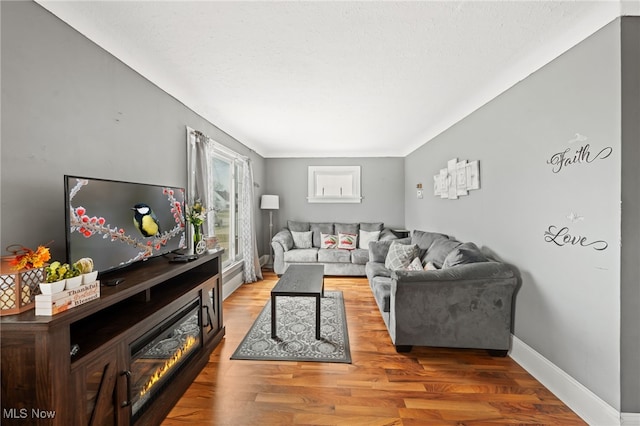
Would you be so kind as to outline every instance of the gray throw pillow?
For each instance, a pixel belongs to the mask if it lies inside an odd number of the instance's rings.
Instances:
[[[445,259],[442,268],[444,269],[464,264],[490,261],[473,242],[468,242],[460,245],[450,252]]]
[[[294,242],[294,248],[303,249],[312,248],[312,231],[300,232],[293,231],[291,232]]]
[[[418,253],[418,249],[416,245],[407,245],[393,241],[389,249],[385,262],[385,268],[392,270],[404,270],[409,266]]]

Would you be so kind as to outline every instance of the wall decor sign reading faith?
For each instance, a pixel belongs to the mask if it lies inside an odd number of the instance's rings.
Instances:
[[[589,241],[585,236],[574,235],[570,234],[570,231],[568,227],[558,227],[554,225],[550,225],[544,235],[544,239],[546,242],[554,244],[561,247],[569,245],[585,247],[590,247],[599,251],[605,250],[609,244],[602,240]]]
[[[441,198],[456,199],[460,196],[468,195],[468,190],[475,190],[480,188],[479,161],[474,161],[468,162],[465,160],[459,161],[455,158],[448,161],[447,168],[441,169],[439,173],[434,176],[434,195]]]
[[[553,173],[558,173],[565,167],[576,164],[589,164],[599,159],[605,159],[609,157],[613,151],[612,147],[605,147],[595,154],[590,150],[591,146],[587,143],[576,149],[573,155],[569,154],[570,148],[568,148],[563,151],[555,153],[551,157],[546,163],[550,165]],[[576,133],[576,137],[568,142],[570,144],[577,142],[584,142],[588,137]]]

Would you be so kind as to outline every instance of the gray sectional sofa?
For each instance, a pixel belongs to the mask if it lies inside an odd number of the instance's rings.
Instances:
[[[366,265],[366,273],[374,296],[397,352],[408,352],[414,346],[426,346],[488,349],[492,355],[505,356],[510,346],[510,341],[513,301],[519,280],[512,266],[490,259],[474,243],[463,243],[443,234],[414,230],[409,238],[393,241],[379,241],[370,243],[369,261]],[[413,259],[416,270],[407,270],[405,266],[391,265],[392,260],[408,262],[408,258],[415,255],[419,260]],[[389,254],[401,253],[394,257]]]
[[[369,259],[368,238],[377,241],[389,241],[397,238],[382,222],[370,223],[360,223],[306,222],[289,220],[286,227],[273,236],[271,243],[273,250],[273,269],[276,274],[282,275],[291,264],[323,264],[325,268],[325,275],[346,276],[365,276],[365,266]],[[347,249],[335,247],[331,248],[323,248],[323,236],[336,236],[336,246],[339,234],[352,235],[357,236]]]

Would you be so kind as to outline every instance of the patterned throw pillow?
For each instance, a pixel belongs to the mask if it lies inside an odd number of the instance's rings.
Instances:
[[[426,271],[436,270],[440,269],[432,262],[430,261],[425,264],[424,269]]]
[[[312,247],[312,231],[301,232],[291,231],[292,236],[294,241],[294,248],[303,249]]]
[[[419,257],[417,257],[413,259],[413,260],[406,269],[410,271],[423,271],[423,267]]]
[[[417,256],[418,250],[416,245],[405,245],[394,241],[390,247],[385,262],[385,268],[392,270],[401,270],[406,269],[410,265],[412,260]]]
[[[334,249],[338,247],[338,237],[335,235],[331,234],[321,233],[321,248],[326,249]]]
[[[359,237],[359,243],[358,241],[359,248],[364,249],[368,249],[369,247],[369,242],[372,241],[378,241],[380,233],[380,231],[368,231],[360,229],[359,232],[360,233]]]
[[[357,234],[343,233],[339,233],[338,247],[339,249],[343,249],[352,250],[356,248],[357,236]]]

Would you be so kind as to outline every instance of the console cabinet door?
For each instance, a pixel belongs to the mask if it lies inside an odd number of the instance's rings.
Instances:
[[[202,319],[204,339],[205,343],[216,336],[217,332],[220,330],[222,322],[222,299],[220,282],[217,277],[208,280],[203,288],[202,303]]]
[[[104,426],[125,425],[129,424],[128,407],[123,406],[127,398],[126,376],[124,372],[121,345],[105,351],[98,357],[85,365],[77,368],[74,374],[78,407],[75,424],[93,426]]]

